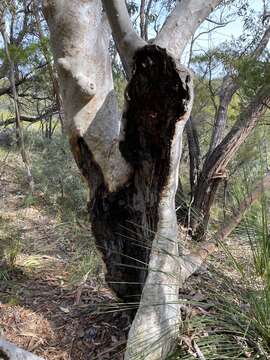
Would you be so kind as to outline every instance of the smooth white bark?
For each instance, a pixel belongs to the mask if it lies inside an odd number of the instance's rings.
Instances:
[[[9,360],[44,360],[44,359],[24,350],[9,342],[2,338],[0,338],[0,358],[5,355]]]
[[[199,26],[222,0],[182,0],[177,2],[177,4],[172,12],[166,20],[161,30],[158,34],[154,42],[161,47],[165,48],[176,58],[180,58],[186,46],[194,33]]]
[[[181,276],[181,264],[179,257],[178,229],[175,208],[175,195],[178,187],[179,165],[182,149],[182,137],[185,124],[190,114],[193,99],[192,88],[192,83],[187,83],[190,93],[190,99],[187,103],[186,112],[176,125],[175,134],[171,144],[171,156],[170,171],[167,183],[161,195],[161,200],[159,206],[159,220],[156,235],[153,242],[149,261],[148,274],[143,290],[139,307],[129,333],[125,360],[143,359],[144,360],[164,360],[174,347],[179,328],[181,321],[180,315],[179,288],[184,279]],[[183,69],[179,71],[183,76],[183,83],[185,83],[187,72]]]
[[[129,16],[126,5],[125,0],[102,0],[107,15],[109,20],[116,46],[120,55],[123,64],[127,75],[130,78],[133,64],[133,57],[136,51],[139,48],[146,45],[146,42],[141,38],[138,35],[134,29]]]
[[[116,95],[114,91],[109,51],[110,29],[106,17],[102,11],[102,5],[100,0],[91,1],[71,0],[62,1],[44,0],[44,12],[48,22],[50,30],[54,59],[58,69],[65,114],[64,125],[66,131],[71,139],[82,137],[92,154],[95,161],[102,170],[108,188],[113,191],[128,179],[130,172],[130,167],[123,158],[118,147],[121,117],[117,106]]]

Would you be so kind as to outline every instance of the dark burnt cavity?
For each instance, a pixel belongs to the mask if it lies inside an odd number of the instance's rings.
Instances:
[[[166,50],[153,45],[149,45],[141,49],[136,53],[135,60],[133,77],[127,87],[126,91],[127,109],[124,115],[125,123],[124,129],[125,133],[125,140],[120,143],[120,149],[126,160],[136,167],[141,166],[144,161],[151,163],[158,161],[162,161],[168,173],[170,153],[170,145],[175,129],[175,124],[180,117],[185,111],[183,99],[187,99],[189,95],[183,85],[176,68],[174,60],[167,54]],[[164,167],[160,165],[155,167],[156,169]]]
[[[5,352],[0,349],[0,360],[10,360],[10,357],[5,353],[7,352]]]
[[[124,140],[120,144],[120,149],[124,157],[132,166],[134,170],[133,175],[129,182],[116,192],[110,193],[105,185],[101,170],[94,162],[89,150],[83,140],[79,141],[80,152],[84,158],[78,162],[89,183],[94,182],[91,186],[94,190],[89,205],[93,232],[107,268],[106,280],[119,297],[126,301],[139,301],[147,273],[147,267],[151,245],[158,223],[158,210],[162,191],[167,182],[170,168],[170,158],[171,142],[174,136],[176,123],[180,120],[185,111],[185,102],[189,97],[189,93],[184,87],[180,78],[173,59],[162,49],[156,46],[149,45],[139,50],[136,54],[134,61],[134,70],[132,78],[126,90],[126,98],[127,104],[123,119]],[[90,160],[85,170],[84,157]]]

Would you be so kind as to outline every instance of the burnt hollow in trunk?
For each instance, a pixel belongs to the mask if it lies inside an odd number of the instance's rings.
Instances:
[[[115,293],[125,301],[133,302],[139,300],[146,276],[150,250],[159,219],[158,213],[162,190],[166,187],[170,169],[171,143],[175,133],[175,126],[185,111],[185,103],[189,98],[189,93],[183,84],[173,58],[169,56],[165,50],[153,45],[148,45],[137,52],[134,58],[134,66],[132,78],[128,85],[125,93],[126,99],[126,109],[123,115],[122,129],[123,133],[123,139],[119,144],[121,153],[128,163],[132,166],[133,172],[131,177],[125,185],[115,192],[111,193],[105,185],[101,170],[93,161],[91,154],[83,140],[79,139],[73,149],[77,148],[77,163],[88,180],[91,188],[91,200],[89,204],[93,233],[98,247],[101,251],[107,269],[106,280]],[[93,173],[97,173],[95,180],[93,184]],[[85,157],[89,159],[88,166],[85,161]]]

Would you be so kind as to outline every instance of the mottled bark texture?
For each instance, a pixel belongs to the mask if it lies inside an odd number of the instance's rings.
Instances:
[[[54,58],[58,71],[65,113],[65,125],[75,159],[89,186],[90,194],[89,211],[97,246],[101,252],[106,268],[106,281],[119,297],[126,301],[140,304],[130,331],[125,359],[161,360],[165,358],[173,346],[180,318],[178,299],[179,286],[190,273],[191,266],[186,272],[188,257],[180,258],[175,207],[175,194],[177,190],[179,163],[182,146],[182,134],[192,106],[192,82],[189,72],[178,63],[179,54],[167,51],[165,35],[170,29],[163,28],[163,45],[148,44],[137,35],[131,26],[124,0],[103,1],[116,44],[129,80],[125,93],[125,109],[122,116],[118,112],[109,55],[110,28],[99,0],[68,0],[64,2],[59,0],[44,0],[44,13],[49,25]],[[182,26],[192,32],[211,11],[210,2],[215,6],[219,1],[207,1],[207,7],[200,1],[183,0],[184,8],[193,16],[192,20],[187,16],[181,18]],[[187,33],[184,38],[174,38],[183,48],[189,39]],[[177,5],[172,15],[175,21],[180,9]]]

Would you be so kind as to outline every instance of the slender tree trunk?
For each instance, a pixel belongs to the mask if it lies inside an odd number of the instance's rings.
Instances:
[[[204,164],[202,169],[194,192],[193,213],[191,221],[191,226],[193,234],[193,238],[197,240],[203,240],[205,236],[209,219],[211,207],[215,198],[218,187],[222,179],[226,178],[228,170],[227,169],[229,163],[235,155],[239,148],[245,141],[257,124],[268,107],[270,102],[269,91],[269,84],[265,84],[264,87],[259,88],[258,93],[248,106],[248,107],[241,112],[236,122],[229,133],[215,149],[207,159]]]
[[[36,21],[36,28],[41,44],[41,48],[47,64],[48,70],[52,85],[52,90],[55,97],[56,103],[59,113],[59,117],[62,133],[64,132],[64,127],[63,114],[62,116],[63,110],[63,103],[60,92],[59,82],[57,76],[56,71],[51,63],[51,60],[48,48],[47,47],[43,42],[43,38],[44,36],[42,28],[40,21],[39,8],[39,1],[35,0],[34,0],[32,5],[34,14]]]
[[[25,149],[23,130],[22,129],[20,116],[19,103],[15,79],[15,69],[13,60],[11,58],[9,51],[9,43],[6,31],[4,17],[4,10],[0,9],[1,32],[4,43],[5,50],[7,58],[9,65],[9,79],[12,91],[15,113],[16,126],[16,130],[17,144],[20,150],[21,156],[26,169],[28,182],[31,193],[33,193],[34,189],[34,182],[31,170],[27,153]]]
[[[186,128],[189,148],[190,164],[191,208],[183,206],[184,211],[179,218],[182,224],[188,227],[193,234],[194,239],[202,240],[205,236],[209,220],[211,207],[215,199],[218,188],[223,179],[228,176],[227,166],[230,161],[235,155],[241,145],[249,135],[266,109],[269,101],[268,95],[269,91],[267,82],[263,88],[259,88],[255,100],[251,102],[248,108],[243,110],[236,123],[224,139],[223,137],[227,123],[228,111],[233,96],[240,87],[240,81],[238,81],[229,73],[224,77],[219,96],[219,104],[213,128],[210,145],[200,172],[200,150],[196,135],[196,129],[192,125],[192,121],[189,121]],[[256,47],[247,55],[252,59],[257,60],[266,48],[270,38],[270,27],[268,26]],[[239,56],[246,56],[246,53]]]

